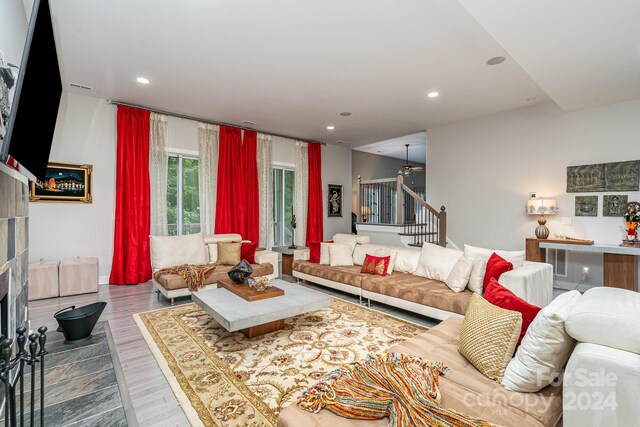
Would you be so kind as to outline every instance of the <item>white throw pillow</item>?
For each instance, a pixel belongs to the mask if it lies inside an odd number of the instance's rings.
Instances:
[[[352,255],[357,243],[357,236],[353,235],[345,234],[336,234],[332,239],[334,243],[339,244],[344,244],[350,247],[351,253]]]
[[[504,259],[513,264],[513,268],[516,269],[523,266],[524,262],[525,251],[512,251],[494,250],[466,245],[464,245],[464,256],[472,261],[474,264],[468,284],[469,289],[481,295],[483,294],[483,288],[484,278],[486,271],[487,263],[489,259],[494,252]]]
[[[441,247],[442,246],[424,242],[418,266],[415,273],[416,275],[444,282],[451,272],[458,261],[463,255],[462,251]]]
[[[351,246],[344,244],[335,243],[328,246],[329,251],[330,265],[333,266],[354,266]]]
[[[372,244],[357,244],[353,252],[353,261],[354,265],[363,265],[366,254],[375,255],[376,251],[381,248],[381,246]]]
[[[398,249],[394,247],[388,247],[382,246],[376,251],[375,256],[382,257],[390,256],[390,259],[387,270],[387,274],[391,274],[393,272],[397,255]]]
[[[369,244],[370,242],[370,236],[362,235],[356,235],[344,233],[336,233],[331,240],[336,241],[336,239],[340,240],[342,238],[354,238],[357,244]]]
[[[449,275],[444,282],[449,288],[455,292],[462,292],[467,286],[469,279],[473,266],[473,262],[463,256],[457,262]]]
[[[208,256],[202,234],[198,233],[194,234],[181,236],[150,236],[150,248],[152,265],[154,270],[171,267],[183,264],[206,264]]]
[[[329,249],[329,247],[334,244],[332,243],[327,243],[324,242],[320,243],[320,257],[319,264],[328,265],[330,264]]]
[[[217,248],[217,243],[207,244],[208,253],[209,257],[209,263],[215,263],[217,260],[218,255]]]
[[[514,357],[507,367],[501,384],[507,389],[520,392],[537,392],[553,382],[560,375],[575,345],[575,340],[565,332],[565,322],[581,297],[581,293],[575,290],[560,295],[548,305],[541,310],[530,325]]]
[[[395,260],[394,271],[405,273],[414,274],[418,266],[420,258],[421,253],[421,249],[415,249],[401,248],[403,249],[398,249]]]

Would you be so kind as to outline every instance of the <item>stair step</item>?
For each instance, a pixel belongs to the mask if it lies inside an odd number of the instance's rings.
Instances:
[[[413,247],[420,247],[424,246],[422,244],[410,243],[409,242],[408,246]]]
[[[419,233],[397,233],[401,236],[420,236],[435,235],[438,233],[436,232],[421,232]]]

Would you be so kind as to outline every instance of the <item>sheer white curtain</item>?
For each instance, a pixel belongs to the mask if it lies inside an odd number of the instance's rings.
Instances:
[[[257,140],[257,157],[259,198],[259,246],[270,249],[274,243],[273,216],[273,179],[272,156],[272,137],[269,135],[258,133]]]
[[[168,235],[167,214],[167,189],[168,157],[166,149],[167,143],[167,119],[166,115],[150,113],[150,137],[149,160],[150,193],[151,203],[151,225],[150,230],[152,235]]]
[[[216,196],[219,143],[219,126],[205,123],[198,123],[198,130],[199,162],[199,198],[200,214],[201,232],[206,235],[210,235],[214,233]]]
[[[297,225],[295,232],[295,239],[296,245],[304,246],[306,239],[306,221],[308,205],[308,144],[300,141],[295,141],[294,146],[295,180],[295,198],[294,200]]]

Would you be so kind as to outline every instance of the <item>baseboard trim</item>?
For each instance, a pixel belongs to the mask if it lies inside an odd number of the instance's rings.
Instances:
[[[105,284],[109,284],[109,277],[108,275],[106,276],[99,276],[98,283],[98,284],[102,285]]]

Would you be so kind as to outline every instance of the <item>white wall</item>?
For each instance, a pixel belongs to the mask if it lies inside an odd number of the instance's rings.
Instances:
[[[30,203],[30,260],[37,260],[41,258],[59,260],[76,257],[99,256],[99,272],[101,276],[109,276],[112,259],[113,237],[113,223],[115,195],[116,139],[115,106],[107,104],[104,100],[64,92],[62,97],[50,157],[51,161],[93,165],[93,204],[77,204],[37,202]]]
[[[351,148],[334,145],[327,145],[322,147],[322,174],[323,196],[323,222],[324,240],[329,240],[335,233],[351,233],[351,208],[350,197],[352,190],[351,163]],[[328,217],[328,184],[335,184],[343,186],[343,217]]]
[[[107,104],[105,100],[64,92],[62,98],[52,145],[50,161],[93,165],[93,204],[75,204],[36,202],[30,204],[30,261],[41,259],[62,260],[75,257],[95,256],[99,258],[99,271],[101,283],[106,282],[110,273],[112,260],[115,198],[116,138],[116,106]],[[347,207],[342,218],[327,218],[326,205],[324,212],[324,234],[327,239],[337,232],[350,232],[350,216],[348,197],[351,192],[351,149],[335,146],[324,146],[323,151],[322,173],[323,185],[323,201],[327,199],[327,183],[344,185],[344,194]],[[197,122],[168,116],[168,146],[173,149],[197,152]],[[274,161],[293,163],[293,140],[274,137]]]
[[[448,215],[448,235],[459,247],[464,243],[492,248],[523,249],[525,237],[533,236],[537,217],[524,214],[529,192],[536,191],[539,196],[555,197],[560,207],[560,213],[547,219],[551,235],[558,233],[594,240],[600,243],[619,244],[624,234],[624,224],[622,218],[602,217],[602,193],[588,193],[599,195],[599,217],[574,217],[575,194],[566,194],[566,166],[640,159],[640,100],[597,108],[565,113],[551,102],[433,129],[427,130],[427,171],[428,201],[434,206],[446,205]],[[627,194],[630,200],[640,200],[640,192],[617,192],[608,194]],[[560,217],[571,217],[573,225],[569,227],[560,225]],[[573,255],[574,261],[587,262],[584,257]]]
[[[4,52],[6,61],[15,65],[20,66],[23,51],[27,32],[27,17],[25,12],[25,8],[21,0],[2,0],[0,3],[0,49]],[[18,70],[13,69],[15,74]]]

